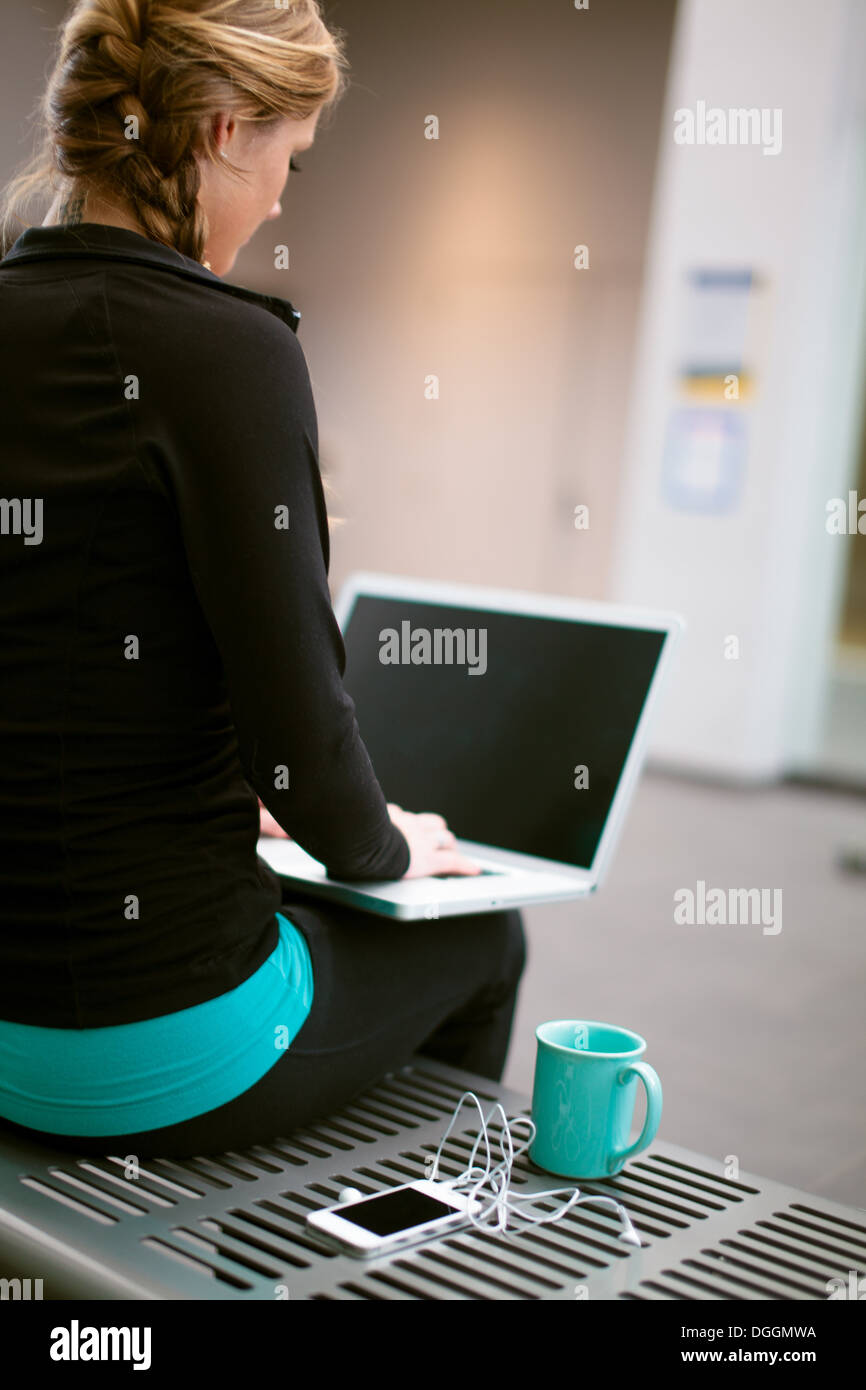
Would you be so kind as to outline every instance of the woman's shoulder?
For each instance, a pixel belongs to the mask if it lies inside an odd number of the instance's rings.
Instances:
[[[175,275],[160,269],[114,266],[107,270],[106,290],[119,359],[127,363],[136,361],[154,381],[182,383],[191,396],[207,392],[214,414],[219,415],[223,398],[237,399],[239,393],[251,401],[267,399],[274,390],[288,391],[296,399],[312,403],[309,373],[303,348],[289,320],[290,301],[221,283]]]
[[[132,308],[131,318],[138,330],[167,348],[173,344],[184,348],[194,341],[201,352],[219,353],[234,346],[259,344],[261,350],[282,352],[303,360],[303,351],[292,319],[299,317],[288,300],[215,279],[208,280],[160,269],[134,267],[123,265],[105,266],[110,278],[126,282],[125,302]]]

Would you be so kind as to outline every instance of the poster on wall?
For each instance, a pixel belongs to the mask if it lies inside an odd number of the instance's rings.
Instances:
[[[668,420],[663,451],[661,489],[665,503],[675,510],[713,515],[732,515],[738,510],[745,482],[749,437],[749,406],[755,392],[755,308],[763,283],[751,269],[701,268],[690,271],[685,280],[674,404]]]

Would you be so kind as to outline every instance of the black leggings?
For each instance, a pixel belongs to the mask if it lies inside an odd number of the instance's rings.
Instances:
[[[0,1123],[38,1141],[76,1153],[178,1158],[221,1153],[267,1142],[324,1118],[419,1053],[494,1080],[501,1080],[509,1043],[519,981],[527,959],[521,912],[513,910],[401,923],[290,892],[280,910],[301,930],[310,949],[315,994],[309,1015],[287,1049],[264,1076],[240,1096],[204,1114],[182,1122],[139,1133],[83,1138],[49,1134],[5,1121]]]

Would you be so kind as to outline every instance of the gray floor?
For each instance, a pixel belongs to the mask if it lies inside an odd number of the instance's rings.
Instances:
[[[734,1154],[743,1170],[787,1182],[813,1193],[866,1208],[866,1066],[864,1062],[864,985],[866,974],[866,875],[843,873],[835,866],[839,848],[858,843],[866,849],[866,800],[790,786],[759,791],[706,785],[648,769],[641,779],[609,877],[592,900],[524,909],[529,952],[504,1082],[527,1094],[532,1091],[536,1024],[550,1018],[586,1018],[621,1024],[641,1034],[664,1087],[664,1110],[659,1137],[712,1156],[720,1168]],[[695,888],[699,878],[710,888],[782,888],[782,931],[766,935],[759,924],[686,926],[674,922],[674,892],[683,887]],[[635,1123],[644,1116],[641,1097]]]

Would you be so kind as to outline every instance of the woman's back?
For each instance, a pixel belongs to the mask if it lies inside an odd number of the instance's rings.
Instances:
[[[122,228],[88,225],[30,229],[0,265],[0,402],[5,439],[0,468],[0,632],[0,1018],[57,1027],[92,1027],[138,1020],[190,1006],[239,985],[276,945],[280,885],[255,853],[260,815],[253,785],[301,841],[344,877],[398,876],[407,866],[406,842],[389,820],[340,680],[345,660],[327,589],[328,526],[318,471],[315,410],[291,304],[228,286],[194,261]]]

